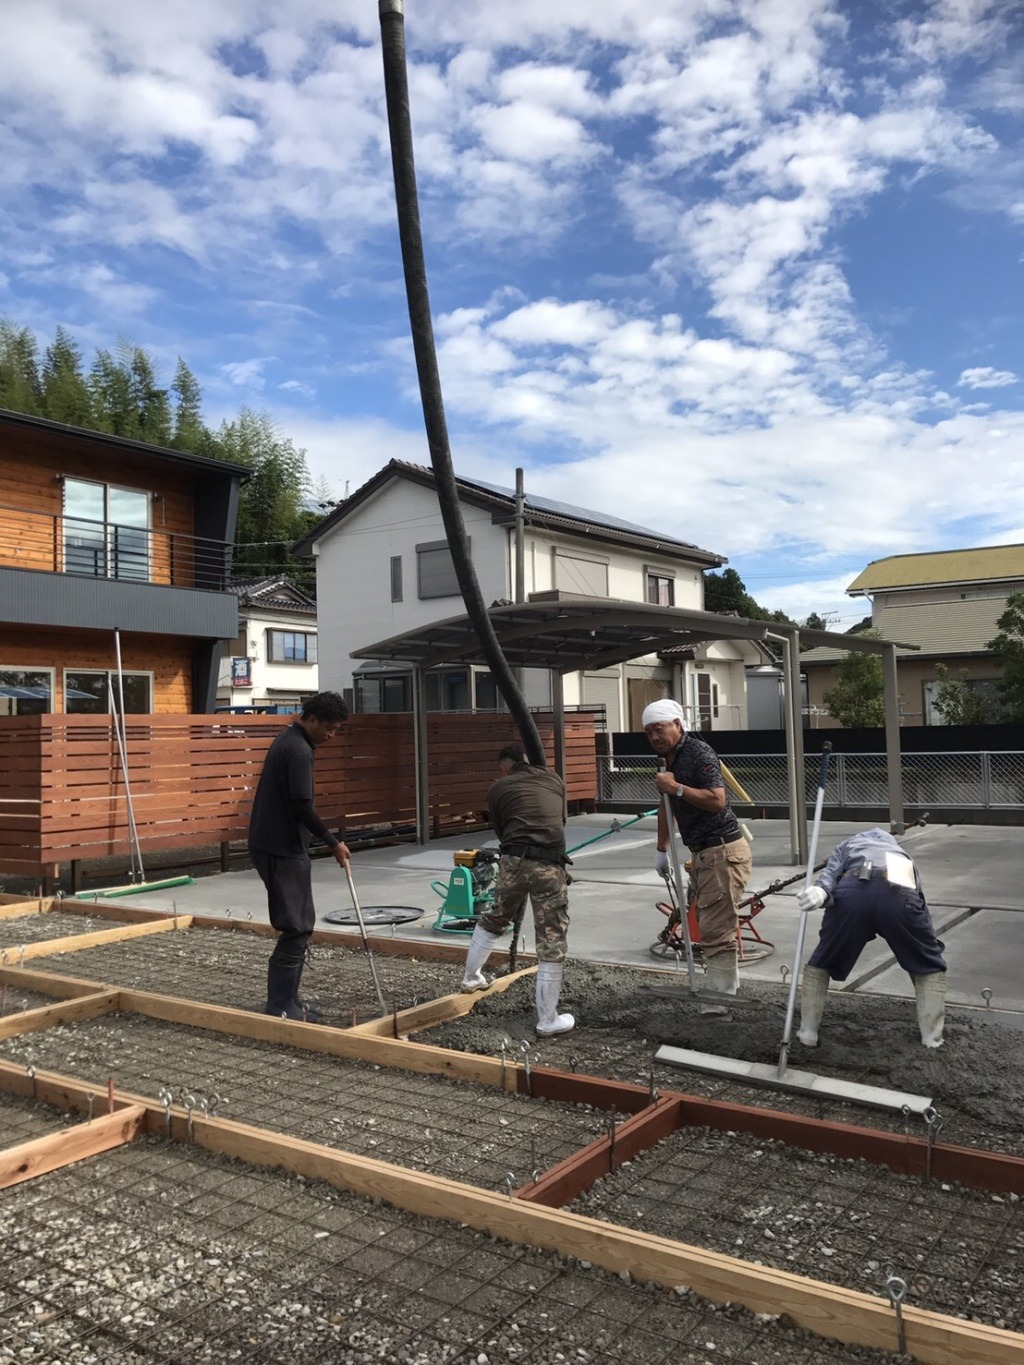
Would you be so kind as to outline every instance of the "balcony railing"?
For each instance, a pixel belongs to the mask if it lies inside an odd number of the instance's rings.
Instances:
[[[218,591],[225,590],[231,571],[232,547],[231,543],[164,530],[156,530],[10,507],[0,504],[0,567]]]

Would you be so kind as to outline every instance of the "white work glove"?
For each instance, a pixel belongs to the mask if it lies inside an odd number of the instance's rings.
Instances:
[[[813,885],[798,894],[796,900],[797,908],[803,912],[819,909],[824,905],[827,898],[827,894],[824,889],[817,885]]]
[[[657,850],[655,857],[654,868],[657,874],[664,878],[668,875],[670,864],[669,855],[667,851]]]

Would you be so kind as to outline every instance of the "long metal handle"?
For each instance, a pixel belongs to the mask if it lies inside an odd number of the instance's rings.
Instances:
[[[780,1052],[777,1073],[778,1079],[782,1079],[787,1069],[789,1048],[802,960],[808,912],[801,909],[789,992],[783,1037]],[[825,741],[820,760],[816,804],[804,888],[809,889],[813,882],[820,827],[832,745]]]
[[[388,1010],[379,981],[373,956],[371,951],[363,917],[349,863],[347,858],[343,865],[363,943],[380,1009],[382,1015],[386,1015]]]
[[[668,828],[669,848],[680,908],[680,919],[684,942],[689,986],[692,993],[697,993],[697,988],[694,958],[688,920],[688,908],[685,895],[686,882],[683,878],[683,872],[679,853],[675,820],[668,794],[662,793],[662,806]],[[659,771],[667,771],[667,765],[662,759],[659,763]]]

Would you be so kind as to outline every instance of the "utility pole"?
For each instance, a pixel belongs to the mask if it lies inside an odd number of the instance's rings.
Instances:
[[[525,512],[524,473],[523,468],[516,468],[515,504],[515,530],[514,535],[515,557],[514,590],[514,602],[518,605],[525,602],[525,572],[524,549]]]

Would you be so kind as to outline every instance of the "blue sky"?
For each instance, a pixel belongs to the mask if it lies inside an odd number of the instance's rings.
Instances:
[[[842,591],[869,559],[898,552],[1024,541],[1024,20],[1018,0],[612,0],[568,8],[543,0],[406,0],[406,27],[421,208],[442,378],[457,471],[507,486],[523,464],[528,490],[652,526],[726,555],[760,602],[798,615],[830,611],[842,627],[863,613]],[[0,150],[4,164],[0,313],[37,330],[44,344],[63,323],[88,353],[123,336],[152,350],[168,381],[179,353],[199,376],[213,421],[249,406],[270,411],[339,496],[394,456],[427,463],[405,308],[387,143],[375,0],[179,0],[159,8],[114,0],[6,0],[0,60]]]

